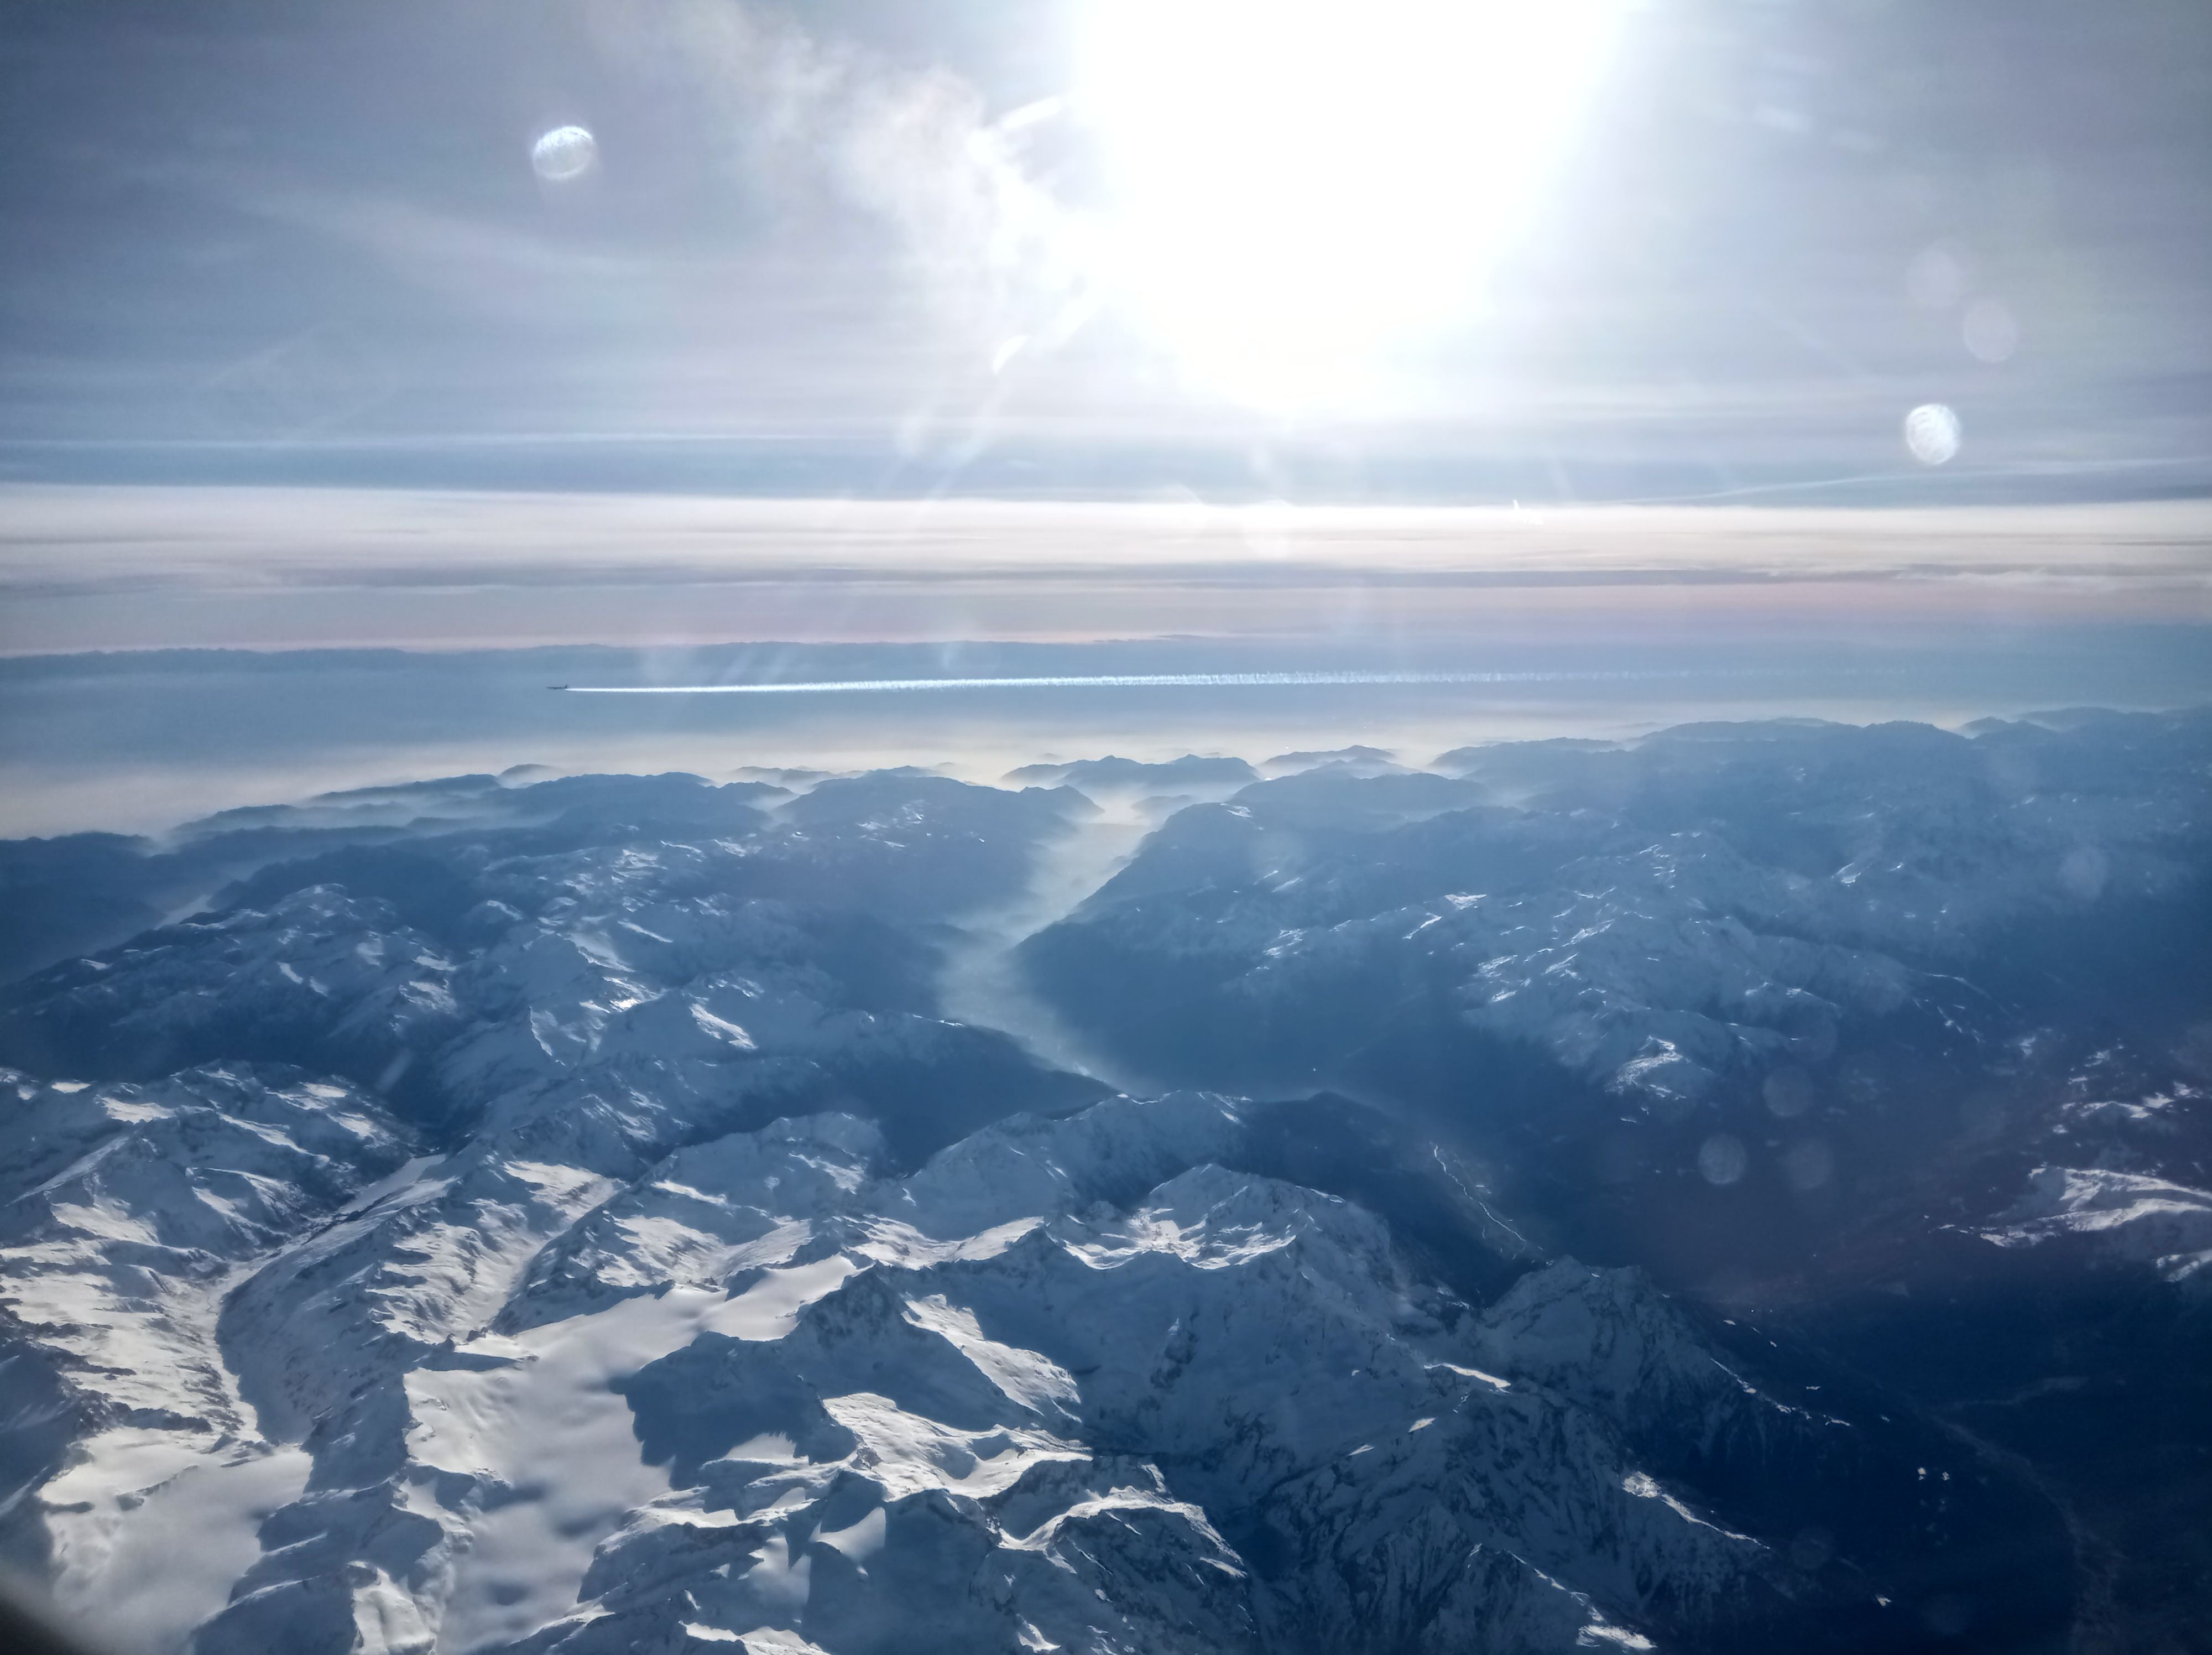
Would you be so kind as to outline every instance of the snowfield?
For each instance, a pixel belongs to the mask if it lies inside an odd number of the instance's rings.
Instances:
[[[1468,750],[1418,770],[1373,752],[1054,767],[1001,789],[900,770],[788,789],[688,777],[461,778],[215,818],[131,850],[133,887],[193,891],[184,917],[0,988],[0,1546],[118,1655],[744,1650],[753,1655],[964,1655],[1914,1647],[1955,1599],[2004,1636],[2063,1629],[2074,1608],[2069,1519],[2017,1463],[1748,1310],[1751,1263],[1708,1290],[1681,1221],[1811,1226],[1766,1245],[1775,1305],[1865,1242],[1863,1223],[2007,1260],[2078,1256],[2195,1287],[2212,1252],[2188,1001],[2120,983],[2136,1045],[2172,1072],[2125,1096],[2106,1025],[2073,1043],[2051,1007],[2081,992],[2036,949],[2199,901],[2212,723],[2142,717],[2057,726],[1698,727],[1620,747],[1553,743]],[[1172,781],[1208,792],[1138,839],[1124,794]],[[2100,1093],[2033,1091],[2094,1045]],[[994,983],[1024,1006],[992,1027]]]

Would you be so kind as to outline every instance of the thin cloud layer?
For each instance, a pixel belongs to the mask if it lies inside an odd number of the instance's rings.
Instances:
[[[17,487],[0,494],[0,653],[167,647],[404,646],[611,642],[1116,638],[1190,634],[1357,642],[1494,635],[1541,623],[1580,634],[1748,625],[1827,630],[1883,624],[2212,620],[2212,512],[2195,503],[1966,510],[1310,508],[1276,504],[808,502],[625,496],[527,496],[367,490]]]

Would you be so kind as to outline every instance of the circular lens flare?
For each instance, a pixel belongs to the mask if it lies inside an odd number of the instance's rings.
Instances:
[[[536,141],[531,151],[532,166],[540,178],[552,183],[568,182],[580,177],[592,167],[597,157],[597,143],[590,131],[578,125],[564,125],[547,131]]]
[[[1329,393],[1359,374],[1382,349],[1447,324],[1473,308],[1494,257],[1522,227],[1602,67],[1618,0],[1094,0],[1084,20],[1081,109],[1098,131],[1112,204],[1101,234],[1105,281],[1117,300],[1199,376],[1232,393],[1273,402]]]
[[[1903,430],[1908,451],[1922,464],[1932,467],[1943,466],[1957,456],[1962,444],[1963,432],[1960,420],[1954,410],[1943,404],[1927,404],[1914,408],[1906,417]]]

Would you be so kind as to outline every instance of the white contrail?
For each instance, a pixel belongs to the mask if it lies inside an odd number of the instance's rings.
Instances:
[[[1025,676],[652,685],[551,685],[571,694],[809,694],[1006,689],[1055,689],[1502,684],[1628,680],[1692,676],[1681,671],[1526,671],[1443,672],[1318,672],[1062,676]]]

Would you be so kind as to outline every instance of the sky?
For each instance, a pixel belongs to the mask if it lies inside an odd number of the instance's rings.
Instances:
[[[199,0],[192,6],[29,0],[0,9],[0,832],[156,825],[198,809],[438,769],[943,761],[981,777],[1044,754],[1373,743],[1415,753],[1493,733],[1636,731],[1676,716],[1971,717],[2066,704],[2167,705],[2212,697],[2212,6],[2173,0]],[[548,695],[581,673],[631,684],[1004,672],[1020,675],[1507,674],[1478,683],[842,700],[836,707]]]
[[[1949,503],[2201,493],[2212,447],[2212,317],[2203,273],[2212,233],[2212,11],[2185,0],[1567,0],[1543,8],[1432,0],[206,0],[189,7],[32,0],[0,19],[0,474],[30,481],[292,483],[908,497],[938,494],[1582,503],[1703,497]],[[1900,437],[1906,412],[1932,401],[1957,410],[1964,442],[1942,467],[1917,464]],[[535,139],[572,123],[593,134],[591,166],[563,180],[532,167]]]

